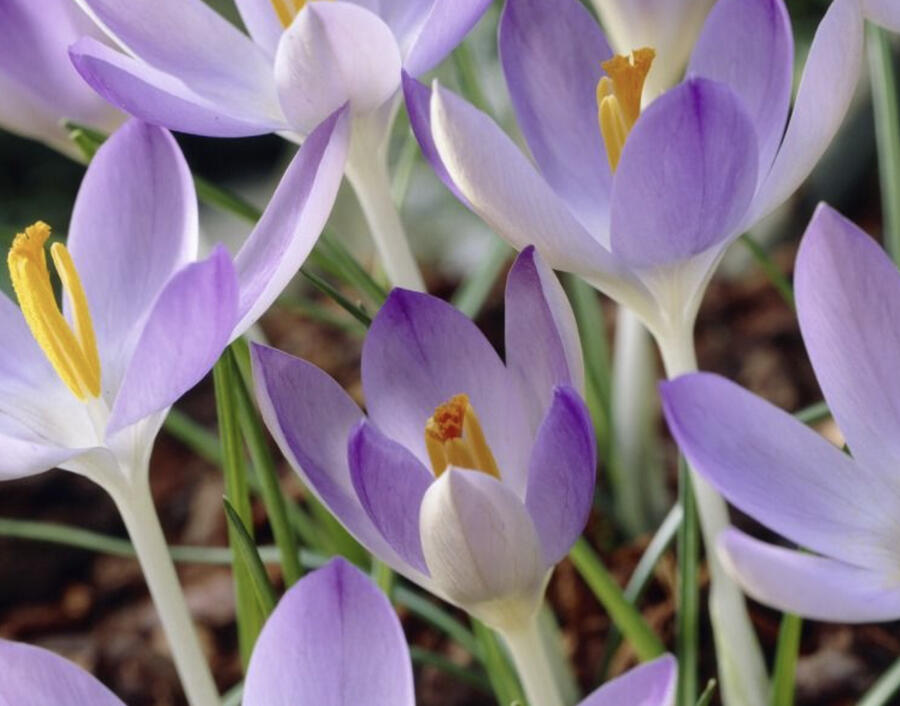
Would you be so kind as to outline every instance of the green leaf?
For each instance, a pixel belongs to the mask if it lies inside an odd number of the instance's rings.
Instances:
[[[757,243],[749,234],[743,234],[740,239],[763,270],[782,298],[791,309],[795,309],[795,300],[792,285],[771,258],[762,246]]]
[[[473,618],[472,623],[474,633],[478,643],[483,665],[487,673],[488,679],[499,703],[506,704],[515,702],[526,703],[524,695],[514,668],[511,664],[509,659],[496,634],[489,628],[478,620]],[[541,706],[534,704],[530,706]]]
[[[679,675],[677,705],[682,706],[691,706],[696,703],[698,688],[699,638],[699,587],[698,572],[700,544],[697,512],[689,469],[683,457],[679,457],[679,498],[684,514],[678,533],[678,602],[676,620],[676,655],[678,659]]]
[[[802,617],[790,614],[784,614],[781,621],[779,632],[774,665],[772,687],[772,706],[793,706],[794,702],[795,680],[802,627]]]
[[[355,304],[324,279],[307,269],[303,268],[300,273],[309,280],[313,285],[335,301],[339,305],[366,327],[371,326],[372,318],[365,310],[361,304]]]
[[[512,254],[512,248],[503,240],[496,238],[491,242],[489,252],[462,282],[453,295],[452,304],[470,318],[475,318],[480,312],[500,273]]]
[[[491,684],[483,674],[468,669],[453,662],[443,655],[414,645],[409,647],[413,664],[434,667],[448,674],[457,682],[466,684],[486,693],[491,693]]]
[[[479,660],[483,659],[480,644],[475,635],[459,621],[429,598],[399,584],[395,584],[392,595],[394,601],[403,605],[411,612],[431,624],[439,630],[447,635]]]
[[[266,619],[274,609],[277,601],[276,596],[254,542],[249,533],[245,524],[227,498],[223,498],[223,503],[230,529],[234,531],[236,553],[235,557],[242,569],[250,578],[253,592],[260,610]]]
[[[711,679],[707,684],[707,685],[697,702],[696,706],[710,706],[717,686],[717,683],[715,679]]]
[[[857,706],[889,706],[889,704],[896,703],[893,698],[900,690],[900,659],[898,659],[892,665],[875,683],[863,696],[859,702],[858,700]]]

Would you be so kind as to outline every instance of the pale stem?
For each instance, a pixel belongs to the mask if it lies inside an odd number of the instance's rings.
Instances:
[[[145,474],[138,473],[136,478],[122,479],[121,483],[103,483],[117,505],[133,545],[171,650],[174,662],[189,703],[193,706],[213,706],[220,703],[219,696],[196,632],[154,506]]]
[[[542,637],[537,616],[535,615],[528,620],[526,624],[514,629],[503,629],[499,630],[509,650],[523,686],[528,701],[531,706],[563,706],[564,702],[555,678],[553,668]]]
[[[768,699],[767,673],[762,653],[750,618],[742,591],[725,571],[716,550],[718,536],[730,525],[728,509],[724,500],[704,478],[691,469],[691,476],[710,573],[709,609],[719,665],[723,702],[728,706],[765,706]],[[673,335],[657,337],[667,376],[670,379],[698,370],[692,332],[688,330]]]

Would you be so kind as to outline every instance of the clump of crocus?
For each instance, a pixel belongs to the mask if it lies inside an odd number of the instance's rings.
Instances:
[[[520,254],[506,282],[506,364],[473,323],[453,307],[434,297],[395,289],[372,322],[362,353],[362,379],[367,416],[338,384],[315,366],[272,349],[254,345],[253,360],[258,398],[264,419],[288,460],[334,515],[376,556],[421,586],[461,607],[503,633],[518,660],[528,661],[544,655],[537,644],[535,616],[554,564],[563,558],[585,525],[592,501],[597,459],[592,424],[581,396],[583,368],[574,318],[560,284],[531,247]],[[519,665],[536,703],[552,705],[559,702],[545,665]]]
[[[896,361],[900,351],[900,277],[894,264],[871,238],[824,204],[811,221],[798,254],[795,276],[797,309],[802,336],[824,396],[853,456],[848,456],[798,420],[723,378],[712,375],[688,375],[663,385],[662,393],[669,426],[689,461],[738,508],[808,552],[763,543],[733,528],[720,537],[720,550],[726,564],[751,596],[781,610],[813,618],[841,622],[863,622],[900,619],[900,580],[897,573],[896,509],[900,483],[900,408]]]
[[[39,473],[57,466],[92,479],[106,489],[116,503],[137,551],[191,702],[212,704],[217,696],[192,629],[149,493],[148,470],[153,441],[171,405],[207,373],[227,344],[245,330],[266,310],[309,253],[329,213],[320,203],[332,199],[340,181],[343,155],[330,145],[331,132],[342,128],[339,121],[330,121],[308,140],[288,170],[261,220],[234,261],[220,245],[204,260],[198,260],[197,201],[189,168],[169,132],[134,121],[126,124],[100,149],[90,165],[78,195],[66,244],[49,242],[51,227],[40,221],[17,235],[7,258],[18,306],[0,294],[0,338],[6,354],[0,372],[0,480]],[[49,257],[61,281],[65,305],[58,305],[51,282]]]

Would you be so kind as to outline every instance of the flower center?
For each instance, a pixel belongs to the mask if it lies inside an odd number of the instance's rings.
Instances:
[[[278,18],[284,28],[286,28],[290,26],[294,19],[305,6],[308,0],[270,0]]]
[[[599,123],[611,169],[615,171],[629,133],[640,115],[642,94],[645,81],[655,57],[655,51],[650,48],[635,49],[630,56],[616,55],[601,65],[607,74],[598,82],[596,92]]]
[[[500,479],[500,473],[493,455],[485,437],[477,415],[466,394],[459,394],[437,407],[432,417],[427,420],[425,428],[425,441],[434,474],[438,477],[451,465],[486,473]]]
[[[61,379],[79,400],[100,396],[101,373],[100,362],[86,295],[70,254],[62,243],[54,243],[50,248],[50,254],[72,308],[74,329],[65,318],[57,304],[51,283],[44,250],[44,246],[50,234],[50,226],[40,220],[17,235],[9,252],[8,263],[12,283],[24,317],[35,339]]]

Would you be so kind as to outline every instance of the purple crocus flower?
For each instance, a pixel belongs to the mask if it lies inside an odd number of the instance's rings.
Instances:
[[[74,69],[68,55],[68,47],[85,34],[103,42],[102,35],[91,20],[70,0],[44,0],[39,3],[28,0],[0,0],[0,126],[19,135],[38,140],[70,156],[81,159],[82,155],[60,124],[66,119],[107,132],[114,130],[124,120],[124,115],[92,91]]]
[[[249,665],[242,701],[249,706],[415,706],[411,659],[400,622],[387,598],[362,572],[341,559],[336,559],[300,580],[283,597],[261,632]],[[122,702],[90,674],[65,659],[47,650],[9,641],[0,641],[0,666],[6,678],[0,683],[0,700],[9,703],[42,703],[72,706],[124,706]],[[578,706],[620,706],[625,703],[641,706],[673,706],[677,667],[674,658],[666,656],[635,669],[601,687]]]
[[[803,338],[822,391],[852,453],[852,459],[798,420],[721,377],[710,375],[689,375],[663,385],[662,394],[669,427],[691,464],[740,509],[811,553],[770,545],[731,528],[720,537],[722,560],[751,596],[778,609],[817,619],[851,623],[900,619],[900,582],[897,575],[896,520],[900,426],[900,387],[896,374],[896,359],[900,351],[900,274],[881,248],[854,225],[823,204],[812,219],[798,254],[795,277],[798,317]]]
[[[505,634],[513,650],[530,631],[552,567],[563,558],[584,527],[592,503],[596,460],[595,440],[588,412],[580,396],[584,374],[574,317],[560,285],[532,247],[521,253],[508,276],[506,296],[506,365],[472,321],[445,302],[429,296],[395,288],[372,323],[362,351],[362,381],[368,416],[331,377],[312,365],[273,349],[255,345],[252,353],[258,399],[264,419],[286,458],[318,497],[362,544],[394,569],[439,596],[463,608]],[[557,700],[551,695],[536,701],[552,706]]]

